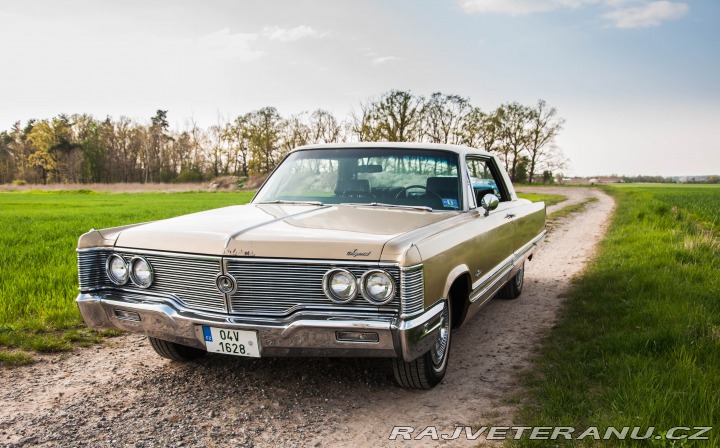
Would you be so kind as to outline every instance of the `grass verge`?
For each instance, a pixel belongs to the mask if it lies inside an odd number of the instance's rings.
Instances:
[[[589,427],[599,427],[601,437],[608,427],[640,427],[639,436],[645,435],[645,428],[654,427],[654,435],[644,440],[596,440],[590,437],[579,440],[553,440],[551,445],[600,446],[720,446],[717,427],[708,434],[711,440],[670,439],[670,428],[713,426],[720,422],[720,299],[720,248],[717,225],[720,212],[720,189],[624,186],[606,189],[618,199],[615,216],[596,258],[580,278],[574,281],[557,324],[549,334],[530,374],[526,376],[527,387],[520,419],[526,426],[567,426],[576,428],[576,436]],[[548,441],[522,439],[511,443],[516,446],[548,446]],[[689,434],[693,431],[679,430],[674,435]]]
[[[567,196],[556,194],[549,194],[527,193],[516,193],[519,198],[527,199],[533,202],[545,202],[546,206],[550,206],[567,200]]]
[[[74,301],[77,293],[77,273],[75,249],[78,237],[91,228],[103,228],[155,220],[230,205],[245,203],[251,199],[253,192],[213,193],[162,193],[112,194],[81,190],[77,191],[40,191],[0,193],[0,311],[0,364],[11,365],[26,362],[32,358],[22,351],[51,352],[70,350],[73,346],[90,344],[117,333],[89,331],[83,323]]]

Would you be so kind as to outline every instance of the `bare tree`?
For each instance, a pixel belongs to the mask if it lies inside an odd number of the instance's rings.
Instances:
[[[451,144],[460,144],[464,138],[463,125],[469,113],[473,110],[468,99],[455,95],[446,95],[439,92],[433,93],[425,104],[422,112],[423,118],[423,132],[424,140],[434,143]]]
[[[554,142],[555,138],[560,132],[564,124],[564,120],[557,117],[557,110],[553,107],[548,107],[544,100],[539,100],[536,106],[529,110],[529,120],[527,146],[529,157],[528,177],[531,184],[535,179],[535,175],[539,164],[545,164],[543,168],[547,170],[550,160],[555,160],[557,155],[558,150]]]
[[[280,145],[281,153],[278,157],[282,157],[295,147],[306,145],[314,142],[312,138],[313,131],[310,124],[307,111],[291,116],[282,122],[281,139]]]
[[[282,119],[277,110],[273,107],[266,107],[247,114],[247,123],[251,147],[250,171],[262,174],[266,174],[273,170],[282,155],[280,149],[280,139],[282,128]]]
[[[424,101],[424,97],[417,97],[406,91],[391,90],[383,95],[376,101],[370,100],[361,104],[360,114],[353,114],[354,130],[360,141],[383,141],[394,142],[419,141],[422,137],[422,114]]]
[[[530,108],[515,102],[502,105],[498,108],[496,113],[498,117],[499,125],[499,134],[501,138],[501,143],[499,147],[499,151],[504,159],[504,162],[512,181],[516,181],[517,171],[517,167],[521,160],[522,154],[527,151],[528,141],[527,127],[530,120]]]
[[[497,112],[487,113],[482,112],[480,108],[474,107],[466,114],[465,118],[461,124],[461,138],[460,143],[469,146],[482,149],[489,152],[498,150],[501,138],[500,133],[501,128],[499,116]]]
[[[341,127],[334,115],[328,111],[322,109],[318,109],[310,115],[309,125],[311,132],[310,142],[315,143],[331,143],[340,141]]]
[[[375,101],[371,100],[365,102],[361,102],[357,113],[354,109],[351,113],[351,119],[349,122],[352,135],[360,142],[381,141],[381,134],[379,130],[379,122],[376,111]]]

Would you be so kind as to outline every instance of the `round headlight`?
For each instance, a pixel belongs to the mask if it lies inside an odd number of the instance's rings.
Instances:
[[[128,266],[123,257],[117,254],[113,254],[108,257],[106,264],[106,272],[109,279],[114,283],[118,285],[123,285],[127,283],[129,276],[129,271]]]
[[[372,304],[377,305],[383,305],[388,303],[394,298],[395,290],[395,283],[393,278],[387,272],[380,270],[372,270],[365,273],[361,280],[361,293],[366,300]]]
[[[135,257],[130,261],[131,273],[130,272],[131,278],[134,284],[142,288],[147,288],[153,283],[153,271],[151,266],[145,258],[141,257]]]
[[[329,271],[324,275],[323,282],[323,288],[326,295],[330,300],[336,303],[347,303],[353,300],[357,294],[357,278],[350,272],[343,269],[334,269]]]

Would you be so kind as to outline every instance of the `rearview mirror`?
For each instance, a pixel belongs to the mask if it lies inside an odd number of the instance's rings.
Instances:
[[[488,193],[483,196],[481,202],[480,201],[481,206],[485,211],[485,216],[488,216],[490,211],[494,210],[498,207],[499,203],[498,197],[493,194]]]

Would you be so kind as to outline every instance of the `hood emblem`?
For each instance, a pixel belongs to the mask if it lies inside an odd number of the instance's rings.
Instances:
[[[358,249],[355,249],[352,251],[347,252],[347,256],[357,257],[358,256],[369,256],[371,253],[371,251],[365,252],[358,252]]]
[[[223,274],[219,274],[216,278],[216,286],[219,291],[224,294],[231,294],[235,292],[237,288],[237,284],[235,278],[229,275]]]

